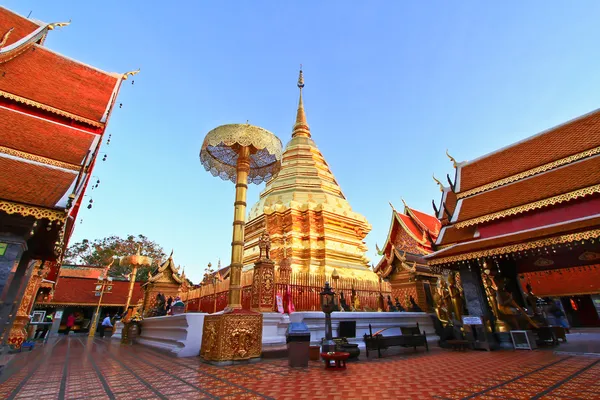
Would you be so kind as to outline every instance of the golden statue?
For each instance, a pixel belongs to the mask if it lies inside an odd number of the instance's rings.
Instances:
[[[360,311],[360,301],[355,289],[353,285],[352,287],[351,292],[351,297],[352,311]]]
[[[440,321],[444,327],[452,324],[451,318],[449,316],[448,310],[448,306],[445,302],[443,296],[442,279],[439,279],[437,287],[434,293],[435,311],[437,317]]]
[[[452,306],[452,310],[454,317],[457,321],[461,321],[461,317],[463,314],[463,300],[461,296],[460,290],[458,288],[456,284],[456,279],[454,273],[450,273],[448,277],[448,290]]]
[[[259,239],[259,260],[268,259],[266,260],[270,259],[270,254],[271,242],[269,234],[265,231],[261,236]]]
[[[507,287],[507,279],[502,278],[496,294],[496,298],[498,305],[499,317],[503,320],[513,329],[520,329],[521,327],[520,320],[525,319],[535,328],[539,327],[537,323],[533,321],[519,305],[515,302],[513,297]]]
[[[489,305],[495,318],[495,330],[498,332],[506,332],[510,331],[510,327],[503,321],[499,317],[498,305],[496,297],[497,290],[495,285],[493,281],[490,276],[485,271],[482,274],[483,287],[484,286],[486,296]]]

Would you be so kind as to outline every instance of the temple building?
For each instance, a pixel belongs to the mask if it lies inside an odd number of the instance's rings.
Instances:
[[[101,267],[70,265],[63,265],[60,270],[58,279],[51,297],[40,291],[38,295],[31,313],[33,315],[41,314],[40,321],[47,314],[61,315],[61,321],[59,331],[63,331],[66,327],[66,320],[71,313],[75,318],[75,325],[73,329],[76,332],[88,332],[96,308],[100,305],[100,315],[108,314],[112,316],[123,313],[129,291],[130,281],[123,278],[113,278],[111,290],[105,292],[100,303],[94,291],[99,277],[105,273],[105,267]],[[142,282],[136,282],[132,294],[131,304],[137,304],[143,297]]]
[[[404,201],[404,212],[400,213],[390,204],[392,208],[391,224],[386,241],[381,249],[377,248],[378,254],[383,257],[373,270],[382,278],[391,282],[392,295],[394,303],[398,301],[403,307],[407,307],[407,299],[413,297],[421,309],[427,311],[432,311],[434,306],[433,299],[433,290],[439,276],[431,271],[424,256],[433,252],[435,247],[435,243],[441,227],[440,221],[435,217],[409,207]]]
[[[271,257],[278,266],[284,256],[284,249],[293,271],[323,275],[331,275],[334,268],[340,276],[374,281],[378,279],[369,267],[369,260],[365,253],[367,249],[364,239],[372,227],[365,217],[353,211],[324,158],[312,138],[304,109],[302,93],[304,83],[301,70],[298,85],[300,92],[299,103],[291,141],[287,144],[282,159],[281,171],[267,183],[258,201],[251,209],[245,228],[245,242],[244,265],[249,269],[259,257],[258,239],[266,231],[271,237]]]
[[[447,187],[440,184],[442,200],[436,214],[443,224],[436,242],[437,251],[424,257],[434,269],[459,270],[469,315],[483,316],[490,320],[496,332],[504,332],[515,327],[519,319],[525,319],[524,312],[533,315],[536,311],[534,296],[563,297],[563,305],[571,302],[569,298],[577,297],[580,309],[585,309],[589,320],[599,320],[593,302],[600,290],[597,278],[600,258],[600,109],[469,162],[458,163],[454,159],[455,177]],[[552,276],[554,283],[547,281]]]
[[[84,195],[91,179],[94,166],[100,152],[100,146],[123,79],[127,79],[128,74],[105,72],[57,53],[45,47],[44,42],[49,31],[65,26],[70,23],[46,23],[25,18],[0,6],[0,176],[0,297],[0,343],[18,347],[24,338],[23,326],[27,322],[33,299],[40,288],[50,293],[58,276],[63,254],[73,230],[79,209],[84,205]]]

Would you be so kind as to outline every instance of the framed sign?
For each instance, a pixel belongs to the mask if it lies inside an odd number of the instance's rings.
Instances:
[[[511,330],[510,332],[513,343],[514,349],[531,350],[536,349],[537,345],[532,331],[521,331]]]
[[[483,325],[481,317],[477,316],[473,316],[463,315],[462,318],[463,325]]]
[[[32,314],[31,322],[44,322],[44,318],[46,313],[45,311],[34,311]]]
[[[6,252],[8,245],[9,244],[5,243],[0,242],[0,256],[4,256]]]

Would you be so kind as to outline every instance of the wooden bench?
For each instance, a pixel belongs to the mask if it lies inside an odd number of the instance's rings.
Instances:
[[[402,335],[392,336],[383,336],[382,332],[390,328],[385,328],[373,334],[371,324],[369,324],[369,334],[364,334],[364,339],[367,357],[369,356],[369,350],[377,350],[379,359],[381,356],[381,350],[384,349],[395,346],[408,347],[412,347],[416,350],[416,346],[424,346],[428,352],[429,351],[425,331],[421,334],[418,323],[417,323],[416,327],[400,327]]]

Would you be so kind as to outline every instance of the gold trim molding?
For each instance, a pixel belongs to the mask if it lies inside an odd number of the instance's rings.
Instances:
[[[597,239],[600,237],[600,228],[592,230],[569,234],[512,245],[462,254],[437,259],[429,260],[429,265],[436,265],[448,263],[453,263],[459,261],[463,261],[492,256],[501,255],[543,247],[560,244],[564,244],[582,240]]]
[[[17,150],[8,147],[0,146],[0,153],[1,153],[36,162],[48,165],[70,170],[75,171],[80,171],[81,167],[73,164],[35,155]]]
[[[541,208],[548,206],[557,204],[593,194],[600,193],[600,184],[592,186],[555,196],[531,203],[516,207],[511,208],[498,212],[471,219],[456,223],[454,226],[458,229],[510,216]]]
[[[457,194],[457,199],[461,199],[482,192],[510,183],[562,166],[570,163],[599,154],[600,154],[600,145],[599,147],[593,148],[580,153],[569,156],[540,166],[493,182]]]
[[[33,217],[36,219],[47,219],[51,221],[57,221],[64,222],[67,217],[67,213],[64,211],[56,210],[35,206],[25,205],[8,201],[0,200],[0,211],[6,212],[8,214],[18,214],[25,217]]]
[[[53,107],[19,96],[0,90],[0,96],[17,102],[31,106],[74,120],[93,126],[99,128],[103,128],[104,124],[95,121],[87,118],[81,117],[76,115]]]

